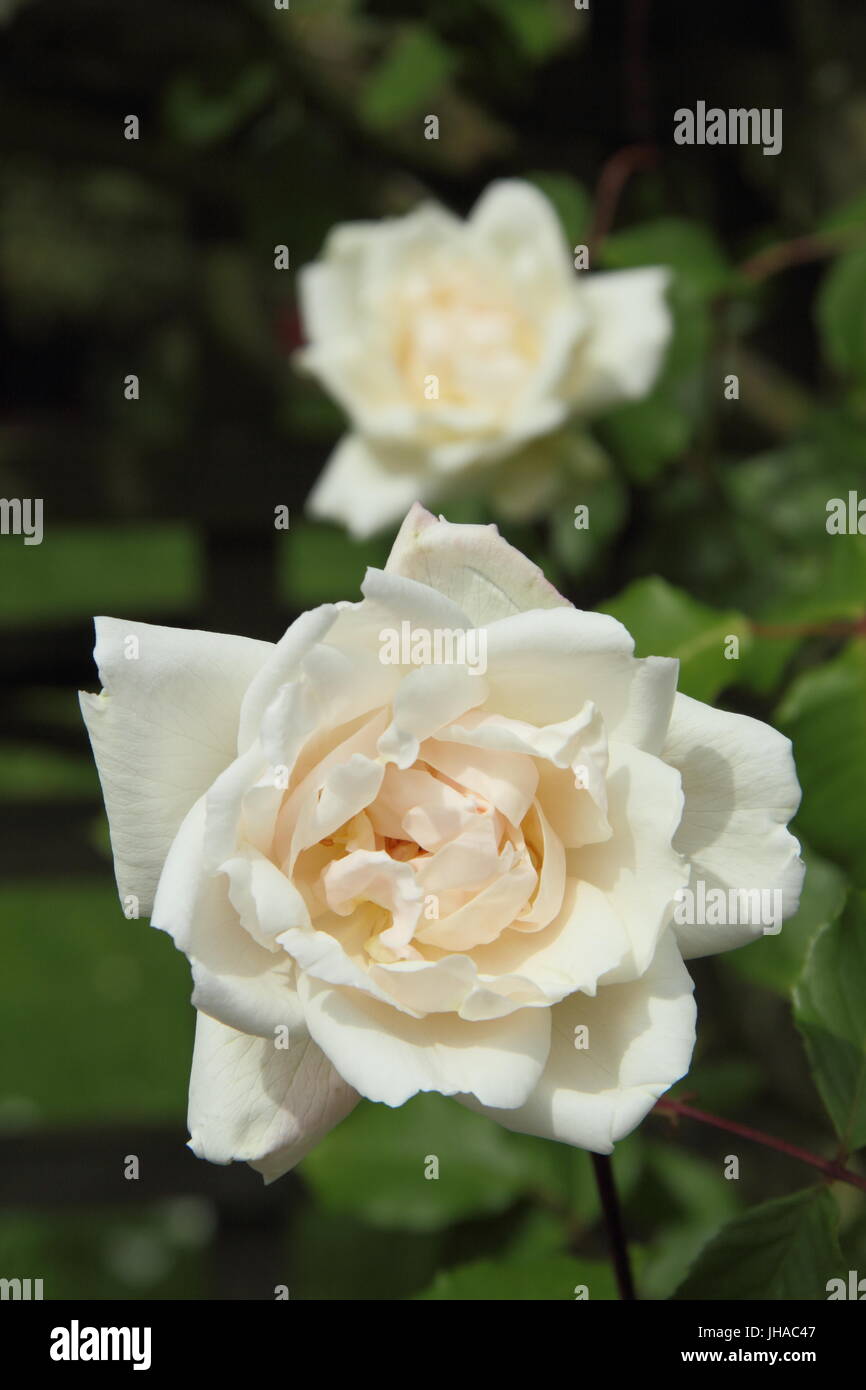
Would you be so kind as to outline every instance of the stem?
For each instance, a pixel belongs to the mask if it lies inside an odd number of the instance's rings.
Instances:
[[[700,1121],[786,1154],[819,1170],[830,1180],[844,1182],[866,1192],[866,1179],[852,1172],[837,1161],[829,1160],[763,1132],[708,1113],[677,1100],[665,1099],[656,1103],[655,1110]]]
[[[609,1156],[591,1153],[592,1161],[609,1240],[620,1300],[636,1302],[636,1297],[619,1203]]]
[[[639,170],[650,168],[657,162],[658,154],[656,146],[636,144],[624,147],[606,161],[600,173],[595,196],[592,226],[587,239],[593,264],[602,244],[612,227],[622,192],[632,175]]]
[[[852,249],[862,243],[864,238],[864,230],[862,226],[840,230],[834,233],[813,234],[796,238],[767,247],[747,259],[740,267],[740,273],[748,279],[758,282],[791,266],[805,264],[830,257],[847,249]]]

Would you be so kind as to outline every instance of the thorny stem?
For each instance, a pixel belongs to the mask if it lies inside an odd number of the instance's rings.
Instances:
[[[844,1182],[866,1192],[866,1178],[852,1172],[838,1161],[827,1159],[758,1130],[711,1114],[679,1101],[667,1098],[656,1102],[655,1111],[674,1116],[680,1116],[702,1122],[783,1153],[819,1170],[830,1180]]]
[[[636,1297],[619,1203],[609,1156],[592,1153],[591,1157],[611,1249],[612,1258],[620,1299],[624,1301],[636,1301]]]

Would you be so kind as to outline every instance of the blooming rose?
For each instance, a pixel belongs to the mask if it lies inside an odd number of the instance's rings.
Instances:
[[[361,602],[325,605],[300,617],[277,644],[100,618],[95,652],[105,690],[80,697],[105,794],[120,894],[134,896],[191,960],[198,1017],[188,1110],[192,1149],[213,1161],[248,1160],[270,1180],[287,1171],[363,1097],[397,1107],[418,1091],[438,1091],[521,1131],[608,1153],[688,1067],[696,1031],[692,984],[682,958],[730,949],[760,934],[761,925],[675,926],[675,895],[692,880],[720,887],[778,889],[789,914],[798,900],[803,865],[786,824],[800,798],[788,741],[768,726],[676,694],[677,661],[634,657],[631,637],[613,617],[574,609],[492,526],[453,526],[414,506],[403,525],[384,571],[368,571]],[[381,635],[408,623],[415,634],[446,630],[485,638],[486,669],[380,660]]]
[[[354,428],[337,447],[307,502],[313,514],[342,523],[360,537],[402,517],[414,499],[437,499],[473,466],[489,464],[559,427],[574,412],[586,414],[645,394],[653,382],[672,327],[664,295],[667,272],[654,268],[588,276],[577,275],[559,222],[549,201],[529,183],[505,180],[491,185],[464,223],[437,205],[424,205],[401,219],[341,225],[329,235],[322,259],[300,272],[301,313],[310,344],[298,357],[344,408]]]

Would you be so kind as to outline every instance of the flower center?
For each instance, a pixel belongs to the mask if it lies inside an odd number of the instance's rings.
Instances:
[[[520,310],[507,285],[491,278],[490,270],[467,261],[462,263],[440,257],[424,267],[411,270],[401,283],[396,298],[396,331],[394,348],[397,365],[413,397],[463,408],[507,405],[525,383],[527,366],[537,361],[540,352],[537,331],[529,318]]]
[[[487,769],[468,765],[465,782],[436,765],[456,758],[454,745],[440,746],[430,739],[413,766],[403,771],[389,764],[377,795],[365,809],[298,857],[295,878],[317,927],[340,935],[357,935],[355,954],[375,961],[424,960],[449,946],[449,935],[464,941],[468,937],[494,939],[529,907],[538,884],[544,858],[536,817],[522,796],[511,807],[507,792],[490,785]]]

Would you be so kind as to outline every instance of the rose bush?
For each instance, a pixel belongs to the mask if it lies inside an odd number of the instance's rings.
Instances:
[[[491,1115],[510,1128],[606,1153],[688,1068],[696,1030],[692,986],[683,958],[731,949],[761,934],[761,925],[675,926],[677,890],[701,880],[715,887],[779,889],[788,915],[797,904],[802,874],[797,844],[785,827],[800,798],[789,742],[755,719],[716,710],[676,693],[677,661],[635,657],[629,633],[610,616],[576,610],[491,526],[454,526],[414,506],[403,525],[384,571],[368,571],[361,602],[326,605],[299,618],[277,644],[100,618],[95,651],[104,691],[80,697],[107,805],[118,885],[190,958],[198,1017],[188,1108],[192,1148],[211,1161],[248,1160],[270,1180],[291,1168],[362,1096],[397,1107],[418,1091],[437,1091]],[[484,674],[457,663],[419,666],[381,661],[381,633],[407,622],[415,632],[481,630],[487,658]]]
[[[353,428],[332,454],[307,503],[313,515],[338,521],[360,537],[402,517],[413,500],[435,501],[473,470],[490,465],[561,426],[571,414],[589,415],[613,404],[643,396],[651,387],[672,330],[665,294],[667,271],[651,268],[586,276],[577,274],[559,222],[547,197],[527,182],[503,180],[488,188],[465,223],[436,205],[424,205],[403,218],[338,226],[329,236],[321,260],[303,269],[298,279],[301,313],[309,344],[297,357],[345,409]]]

